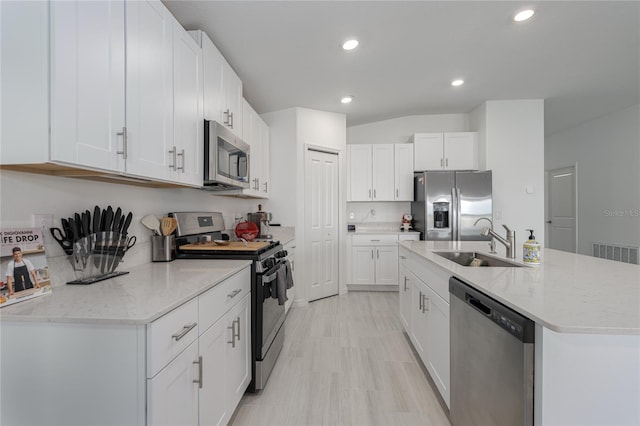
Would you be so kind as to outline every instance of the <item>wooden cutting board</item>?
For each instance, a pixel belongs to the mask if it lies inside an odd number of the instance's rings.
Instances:
[[[214,250],[223,252],[224,251],[245,251],[250,252],[259,250],[269,245],[271,243],[267,241],[259,242],[247,242],[246,247],[244,242],[230,242],[229,245],[223,246],[218,245],[211,241],[199,244],[193,244],[183,245],[178,248],[181,250],[191,250],[196,251],[200,250],[205,251],[210,251]]]

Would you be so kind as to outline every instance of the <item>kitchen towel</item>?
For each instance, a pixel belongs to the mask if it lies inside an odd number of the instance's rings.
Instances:
[[[286,290],[293,287],[293,277],[291,268],[290,264],[288,260],[284,260],[280,268],[276,272],[276,281],[275,285],[271,290],[271,297],[278,299],[279,305],[283,305],[288,299],[286,294]]]
[[[276,292],[272,291],[272,297],[278,299],[279,305],[283,305],[288,299],[286,294],[287,274],[287,268],[283,263],[276,272],[276,276],[275,291]]]

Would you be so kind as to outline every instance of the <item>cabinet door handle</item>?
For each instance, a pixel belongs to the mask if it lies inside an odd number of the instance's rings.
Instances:
[[[185,171],[185,151],[183,148],[180,153],[176,153],[176,156],[180,156],[182,159],[181,164],[182,164],[181,166],[176,168],[177,170],[181,170],[183,174]]]
[[[376,249],[376,256],[379,260],[379,251],[380,250]]]
[[[424,313],[430,310],[430,309],[428,305],[430,301],[430,298],[426,297],[426,294],[421,294],[421,296],[424,300],[423,303],[422,312]]]
[[[230,344],[231,344],[232,348],[235,348],[235,339],[236,335],[235,330],[235,323],[236,325],[235,319],[230,326],[226,327],[232,331],[231,335],[232,339],[233,340],[226,342]]]
[[[260,182],[258,177],[257,179],[256,177],[256,183],[255,190],[258,191],[259,191]]]
[[[404,280],[404,291],[407,291],[407,281],[408,279],[405,275]]]
[[[376,193],[376,189],[373,190],[374,198],[373,196],[374,200],[377,196]]]
[[[177,341],[181,340],[187,333],[197,326],[197,322],[192,323],[187,325],[184,325],[182,330],[172,335],[171,337]]]
[[[368,197],[370,200],[372,197],[372,192],[370,188],[368,194],[369,194]]]
[[[237,295],[243,290],[241,289],[237,289],[232,292],[233,293],[228,294],[228,298],[233,298]]]
[[[230,119],[230,126],[233,130],[234,126],[234,114],[232,111],[229,115]]]
[[[422,292],[419,292],[419,310],[421,310],[422,312],[423,306],[423,297]]]
[[[448,158],[446,158],[445,165],[447,168],[448,166]]]
[[[198,383],[200,390],[203,386],[203,360],[202,356],[199,356],[198,361],[193,361],[193,364],[198,364],[198,379],[194,379],[192,383]]]
[[[444,168],[444,161],[442,157],[440,163],[442,168],[443,166]]]
[[[223,124],[228,125],[226,126],[231,127],[231,116],[230,109],[228,109],[222,113],[224,114],[222,115],[226,116],[226,118],[223,122]]]
[[[264,192],[268,192],[268,182],[265,182],[264,184],[265,190],[264,188]]]
[[[122,136],[123,140],[123,147],[122,151],[117,151],[117,155],[118,154],[122,155],[125,160],[127,159],[127,128],[123,127],[121,132],[117,132],[117,136]]]
[[[238,318],[235,321],[234,319],[234,323],[237,323],[237,334],[235,336],[239,342],[241,340],[240,331],[240,317],[236,317]]]
[[[172,156],[173,164],[171,164],[170,163],[169,168],[174,170],[175,171],[178,169],[176,168],[177,162],[177,150],[175,146],[170,150],[168,152],[173,155]]]
[[[400,189],[396,188],[396,198],[399,198],[399,190]]]
[[[400,258],[402,259],[406,259],[406,257],[401,255]]]
[[[374,251],[372,248],[371,253],[371,258],[374,259]]]

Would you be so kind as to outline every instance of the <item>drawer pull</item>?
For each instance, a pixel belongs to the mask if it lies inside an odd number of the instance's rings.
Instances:
[[[243,290],[241,289],[237,289],[232,292],[233,293],[228,294],[228,298],[233,298],[237,295]]]
[[[407,258],[406,257],[401,255],[400,258],[406,260]]]
[[[372,239],[369,241],[374,242],[379,242],[382,240],[378,239]]]
[[[195,379],[191,382],[195,383],[198,383],[200,389],[201,388],[203,387],[203,360],[202,356],[199,356],[198,361],[193,361],[193,364],[198,364],[198,379]]]
[[[197,321],[193,323],[188,325],[183,326],[183,330],[179,332],[172,335],[171,337],[177,341],[181,340],[187,333],[197,326]]]

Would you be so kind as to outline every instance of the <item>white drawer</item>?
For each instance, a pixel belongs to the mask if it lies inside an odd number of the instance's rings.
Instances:
[[[411,270],[416,276],[430,287],[436,293],[448,303],[449,303],[449,298],[448,281],[451,275],[450,273],[431,262],[417,255],[413,255],[411,258]]]
[[[397,234],[369,234],[365,235],[352,235],[352,246],[367,246],[390,245],[396,245],[398,240]]]
[[[228,278],[198,297],[199,323],[200,329],[203,333],[229,310],[250,293],[251,283],[251,268],[250,265],[239,272]]]
[[[147,377],[151,378],[161,370],[166,364],[174,358],[191,343],[196,340],[199,334],[198,329],[198,306],[197,299],[193,299],[170,312],[153,322],[147,325]]]

